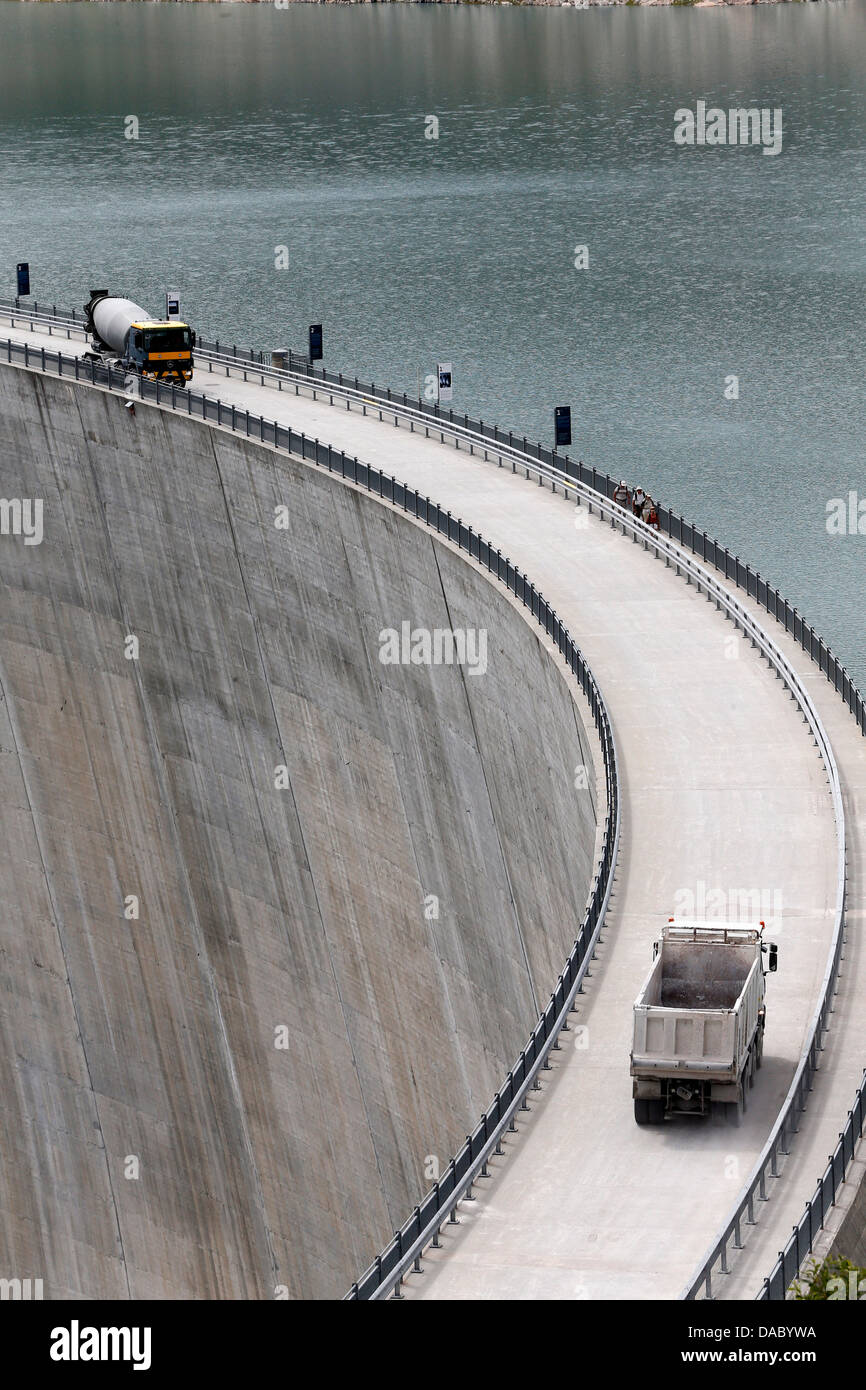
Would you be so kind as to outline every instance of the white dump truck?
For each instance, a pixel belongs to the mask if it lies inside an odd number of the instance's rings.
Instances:
[[[672,1113],[708,1114],[713,1104],[725,1105],[737,1119],[746,1105],[746,1094],[761,1063],[765,1020],[765,955],[769,973],[777,969],[777,945],[763,942],[763,922],[751,926],[718,922],[680,921],[671,918],[654,946],[654,962],[634,1006],[631,1064],[635,1119],[638,1124],[659,1123]]]

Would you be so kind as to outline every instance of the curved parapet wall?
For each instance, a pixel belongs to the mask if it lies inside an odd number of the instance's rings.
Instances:
[[[0,491],[6,500],[41,499],[43,536],[0,535],[4,604],[0,644],[1,957],[4,977],[1,1274],[44,1279],[45,1297],[250,1297],[339,1295],[401,1220],[475,1122],[536,1021],[584,915],[596,837],[595,777],[587,735],[567,683],[516,606],[472,565],[430,534],[362,493],[263,447],[141,405],[132,417],[114,395],[6,367],[0,370]],[[381,655],[407,655],[404,623],[411,634],[462,633],[465,661],[423,666],[424,636],[408,644],[409,664],[382,663]]]

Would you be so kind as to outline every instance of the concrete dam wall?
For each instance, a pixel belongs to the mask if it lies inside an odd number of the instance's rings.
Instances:
[[[388,507],[315,469],[217,429],[139,404],[134,418],[113,395],[4,366],[0,370],[0,496],[43,500],[43,541],[0,535],[0,991],[0,1277],[43,1278],[45,1298],[251,1298],[340,1296],[428,1188],[431,1155],[443,1166],[489,1102],[547,999],[585,909],[596,836],[595,776],[588,738],[566,681],[535,630],[502,590],[444,543]],[[486,664],[382,664],[380,632],[403,626],[486,634]]]

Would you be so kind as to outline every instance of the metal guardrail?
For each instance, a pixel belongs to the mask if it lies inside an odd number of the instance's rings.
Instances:
[[[778,1118],[738,1198],[731,1216],[682,1294],[683,1299],[695,1299],[702,1290],[707,1298],[712,1298],[712,1277],[717,1265],[721,1274],[728,1274],[728,1249],[739,1250],[743,1244],[743,1225],[756,1225],[755,1202],[768,1200],[767,1179],[779,1177],[778,1164],[780,1158],[788,1154],[800,1119],[807,1107],[813,1075],[817,1069],[834,997],[838,987],[838,971],[844,939],[844,915],[846,879],[844,848],[845,821],[836,809],[837,827],[841,828],[842,861],[837,867],[837,909],[831,955],[824,975],[820,1000],[812,1019],[807,1042]],[[764,1282],[759,1299],[784,1298],[788,1283],[779,1284],[779,1261]],[[805,1210],[810,1243],[800,1254],[804,1259],[818,1230],[811,1227],[813,1198]],[[835,807],[842,800],[837,775],[831,775],[831,793]],[[843,1177],[849,1160],[845,1158],[841,1168]]]
[[[543,446],[514,443],[515,436],[509,431],[507,442],[504,433],[463,416],[462,421],[449,410],[447,419],[437,407],[420,402],[410,404],[407,395],[399,396],[362,385],[356,377],[350,386],[346,378],[301,363],[297,354],[288,354],[293,366],[288,370],[273,369],[264,362],[264,355],[234,349],[229,353],[220,350],[219,344],[200,343],[199,350],[209,362],[209,369],[237,370],[266,379],[288,380],[298,391],[300,382],[311,390],[344,397],[349,407],[354,401],[394,415],[395,421],[408,416],[411,428],[416,421],[456,441],[495,456],[501,465],[505,461],[539,477],[539,482],[549,481],[555,490],[558,482],[565,491],[579,495],[592,505],[646,546],[650,545],[682,569],[685,557],[673,548],[666,553],[660,544],[661,537],[610,501],[616,483],[610,477]],[[711,1276],[716,1264],[726,1273],[728,1246],[740,1249],[743,1217],[748,1225],[753,1222],[754,1200],[766,1200],[766,1175],[777,1176],[777,1156],[785,1153],[802,1111],[814,1070],[836,980],[842,944],[844,897],[844,872],[843,868],[833,950],[825,977],[823,996],[813,1021],[813,1033],[803,1055],[780,1117],[731,1219],[682,1297],[693,1298],[701,1288],[711,1297]],[[866,705],[850,676],[820,636],[769,582],[684,518],[659,507],[660,530],[741,587],[785,627],[830,680],[855,717],[862,732],[866,734]],[[803,1248],[804,1237],[802,1220],[764,1285],[763,1297],[778,1297],[778,1266],[790,1267],[792,1244],[801,1261],[813,1244],[813,1215],[818,1209],[818,1192],[806,1209],[809,1220],[808,1248]],[[836,773],[830,777],[838,826],[841,830],[840,851],[844,861],[844,816]],[[732,598],[720,585],[716,603],[725,607],[745,632],[742,619],[752,622],[743,608],[737,616],[723,600]],[[832,751],[822,729],[812,726],[820,750],[832,760]],[[834,1175],[842,1164],[840,1182],[850,1161],[844,1143],[838,1161],[830,1160]],[[688,574],[706,590],[707,572],[699,570]],[[810,709],[812,705],[792,668],[788,668]],[[788,666],[775,644],[770,644],[783,663]],[[826,1176],[819,1185],[821,1195],[826,1191]],[[232,427],[236,427],[235,408],[231,408]],[[752,639],[764,630],[757,627]]]
[[[26,325],[32,328],[47,332],[49,336],[65,336],[69,341],[76,330],[86,340],[86,331],[83,319],[76,320],[75,314],[58,313],[54,305],[52,313],[48,313],[45,307],[40,311],[36,308],[20,308],[14,302],[0,300],[0,317],[12,327]]]
[[[79,313],[74,310],[65,310],[54,305],[49,306],[44,303],[40,306],[35,299],[30,303],[24,302],[31,297],[16,296],[12,299],[0,298],[0,309],[5,311],[14,310],[17,317],[23,319],[31,316],[46,322],[77,324],[84,328],[84,312]]]
[[[856,1094],[854,1106],[848,1113],[847,1121],[834,1151],[829,1157],[828,1165],[792,1234],[757,1297],[757,1301],[784,1300],[787,1291],[797,1276],[806,1257],[812,1249],[815,1237],[822,1227],[830,1210],[835,1203],[838,1190],[844,1180],[858,1143],[866,1128],[866,1069]]]

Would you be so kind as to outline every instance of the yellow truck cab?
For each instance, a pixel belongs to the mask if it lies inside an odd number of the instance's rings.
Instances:
[[[173,378],[188,381],[193,374],[192,351],[195,336],[187,324],[175,320],[134,322],[130,326],[126,351],[127,361],[145,375],[160,378]]]

